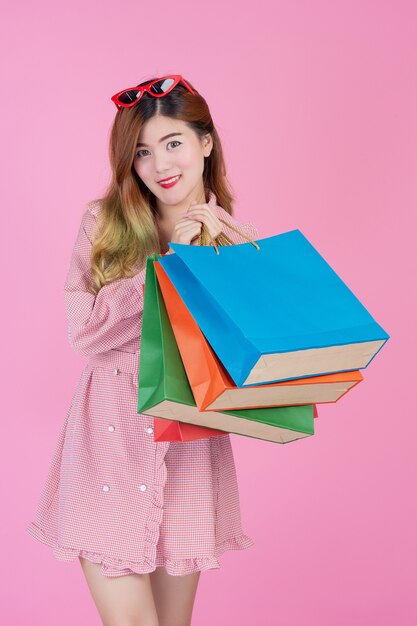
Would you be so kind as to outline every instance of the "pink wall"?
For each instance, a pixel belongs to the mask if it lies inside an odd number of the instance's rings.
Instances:
[[[85,203],[102,191],[108,176],[107,137],[115,111],[110,95],[153,74],[182,73],[205,95],[224,143],[230,180],[237,196],[236,217],[258,224],[262,236],[300,227],[392,337],[364,374],[366,380],[337,404],[321,407],[315,436],[284,446],[232,435],[240,488],[243,528],[257,543],[250,550],[224,554],[221,569],[203,573],[194,610],[194,625],[287,626],[411,626],[416,624],[416,455],[415,352],[416,260],[415,249],[417,110],[417,5],[411,1],[259,1],[253,4],[187,1],[146,3],[73,0],[65,5],[43,0],[15,1],[2,12],[2,190],[3,344],[3,420],[1,468],[3,514],[2,621],[11,625],[64,626],[100,624],[78,562],[61,563],[24,531],[33,514],[59,432],[85,359],[72,351],[67,342],[62,291],[71,249]]]

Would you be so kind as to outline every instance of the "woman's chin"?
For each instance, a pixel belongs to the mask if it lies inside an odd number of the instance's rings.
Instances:
[[[167,190],[158,190],[157,198],[164,204],[174,206],[182,203],[188,198],[189,192],[180,189],[176,190],[174,187]]]

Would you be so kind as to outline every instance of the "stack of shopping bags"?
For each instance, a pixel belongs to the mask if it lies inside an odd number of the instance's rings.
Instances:
[[[194,246],[170,243],[173,254],[165,256],[155,254],[147,258],[138,388],[138,412],[154,416],[154,441],[186,441],[229,433],[234,433],[279,443],[285,443],[313,435],[317,404],[335,402],[364,379],[359,370],[366,368],[388,339],[388,335],[307,239],[298,229],[252,242],[218,247],[211,245]]]

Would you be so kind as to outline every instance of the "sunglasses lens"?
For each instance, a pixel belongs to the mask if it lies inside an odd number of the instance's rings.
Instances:
[[[135,101],[136,101],[140,93],[140,90],[128,90],[119,95],[119,101],[123,104],[130,104]]]
[[[166,79],[155,82],[150,88],[150,92],[157,94],[162,94],[168,91],[172,86],[175,81],[171,78]]]

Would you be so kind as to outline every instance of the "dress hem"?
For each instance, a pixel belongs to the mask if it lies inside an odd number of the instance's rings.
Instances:
[[[219,556],[228,550],[246,549],[254,545],[254,541],[248,536],[243,533],[226,540],[215,548],[215,554],[183,559],[170,559],[166,557],[156,557],[155,562],[146,557],[139,562],[121,559],[82,549],[77,549],[60,546],[54,538],[48,535],[32,521],[26,528],[28,533],[41,542],[51,547],[54,555],[58,560],[71,561],[81,557],[95,563],[101,564],[101,571],[104,576],[113,577],[127,575],[134,573],[140,574],[153,572],[158,567],[164,566],[169,575],[179,576],[206,570],[220,568]]]

